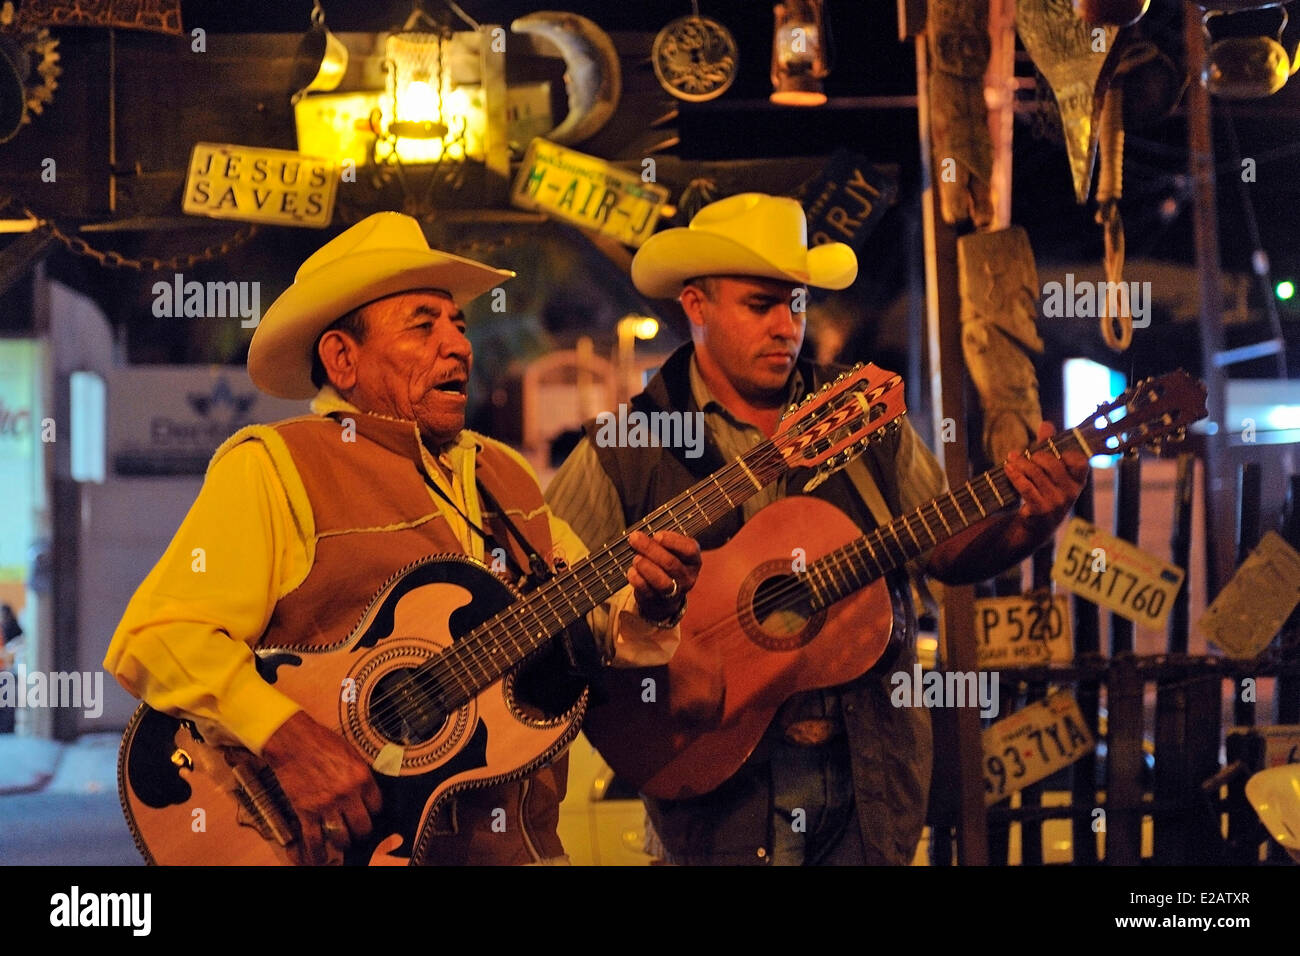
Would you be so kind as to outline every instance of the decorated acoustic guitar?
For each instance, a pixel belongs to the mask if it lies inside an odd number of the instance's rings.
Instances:
[[[602,676],[603,698],[590,708],[584,732],[617,774],[644,793],[659,798],[685,798],[710,792],[734,774],[760,741],[778,708],[796,692],[848,683],[878,662],[890,640],[894,617],[884,576],[985,517],[1020,503],[1018,494],[1000,466],[865,535],[837,508],[819,499],[794,495],[762,509],[723,547],[707,552],[682,625],[683,643],[666,667],[606,671]],[[1031,451],[1081,449],[1086,455],[1122,453],[1146,445],[1157,446],[1206,415],[1204,386],[1180,371],[1138,384],[1072,430],[1035,445]]]
[[[462,789],[516,779],[559,756],[577,734],[588,703],[585,690],[561,713],[538,713],[516,694],[518,669],[560,633],[624,587],[634,553],[624,537],[588,555],[524,596],[474,560],[461,555],[430,556],[401,569],[377,592],[354,631],[337,646],[316,650],[268,647],[256,650],[259,672],[325,726],[333,728],[372,765],[385,803],[369,839],[352,847],[340,862],[371,865],[438,862],[431,822],[441,801]],[[146,860],[161,864],[291,864],[299,861],[299,823],[268,766],[245,749],[206,741],[194,724],[145,707],[139,707],[126,729],[119,759],[119,790],[128,823]],[[676,530],[693,537],[791,468],[816,468],[813,481],[847,462],[904,412],[902,382],[895,374],[868,366],[853,369],[788,413],[774,436],[640,521],[630,531]]]

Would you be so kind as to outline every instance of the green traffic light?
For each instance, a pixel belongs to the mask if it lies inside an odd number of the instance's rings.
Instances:
[[[1277,283],[1275,289],[1275,293],[1278,299],[1284,301],[1290,300],[1295,294],[1296,288],[1295,283],[1289,280],[1284,280]]]

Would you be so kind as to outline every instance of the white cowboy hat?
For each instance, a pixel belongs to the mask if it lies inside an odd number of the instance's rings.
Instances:
[[[319,335],[333,322],[360,306],[391,295],[421,289],[446,290],[459,307],[516,275],[513,271],[497,268],[430,248],[416,219],[392,211],[375,213],[341,233],[308,258],[298,270],[294,283],[277,298],[259,322],[249,347],[248,372],[255,385],[271,395],[289,399],[312,398],[318,390],[311,380],[312,349]]]
[[[806,217],[798,200],[755,193],[741,193],[711,204],[698,211],[687,228],[674,228],[651,236],[634,256],[630,271],[638,291],[651,298],[676,298],[686,279],[704,276],[737,275],[765,277],[829,289],[844,289],[852,283],[857,276],[857,258],[850,246],[836,241],[808,248]]]

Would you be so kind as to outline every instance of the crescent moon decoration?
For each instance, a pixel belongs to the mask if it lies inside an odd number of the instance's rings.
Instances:
[[[568,114],[561,123],[544,136],[546,140],[564,145],[579,144],[603,128],[613,114],[621,97],[622,85],[620,60],[610,37],[590,19],[576,14],[556,11],[541,11],[512,21],[511,28],[514,32],[534,35],[547,40],[558,48],[566,64],[565,81],[568,100]]]
[[[733,35],[720,23],[707,17],[685,16],[668,23],[657,35],[653,43],[651,56],[654,72],[663,89],[676,98],[690,102],[701,102],[711,100],[723,94],[734,82],[737,71],[738,50]]]

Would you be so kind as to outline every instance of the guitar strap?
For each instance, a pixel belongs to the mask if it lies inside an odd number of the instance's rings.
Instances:
[[[481,482],[476,481],[476,486],[482,498],[504,523],[508,534],[513,537],[528,558],[530,569],[526,571],[520,567],[508,548],[504,548],[490,531],[486,531],[470,519],[442,489],[426,475],[425,480],[429,487],[452,508],[483,541],[489,553],[498,550],[504,554],[507,562],[512,565],[519,579],[528,582],[525,591],[531,590],[553,576],[552,570],[509,518],[505,511]]]
[[[531,570],[524,571],[506,548],[502,547],[493,534],[474,523],[438,485],[425,474],[425,481],[436,494],[456,511],[471,529],[481,537],[488,551],[500,548],[522,584],[519,589],[528,593],[554,576],[554,572],[509,518],[506,512],[482,483],[476,479],[476,486],[483,500],[501,518],[507,530],[527,556]],[[565,659],[565,665],[571,674],[581,676],[584,682],[603,667],[603,658],[585,621],[578,621],[563,634],[557,643]],[[540,700],[540,691],[525,692],[526,696]],[[559,570],[565,570],[565,562],[557,560],[556,564]],[[553,712],[564,712],[566,705]]]

